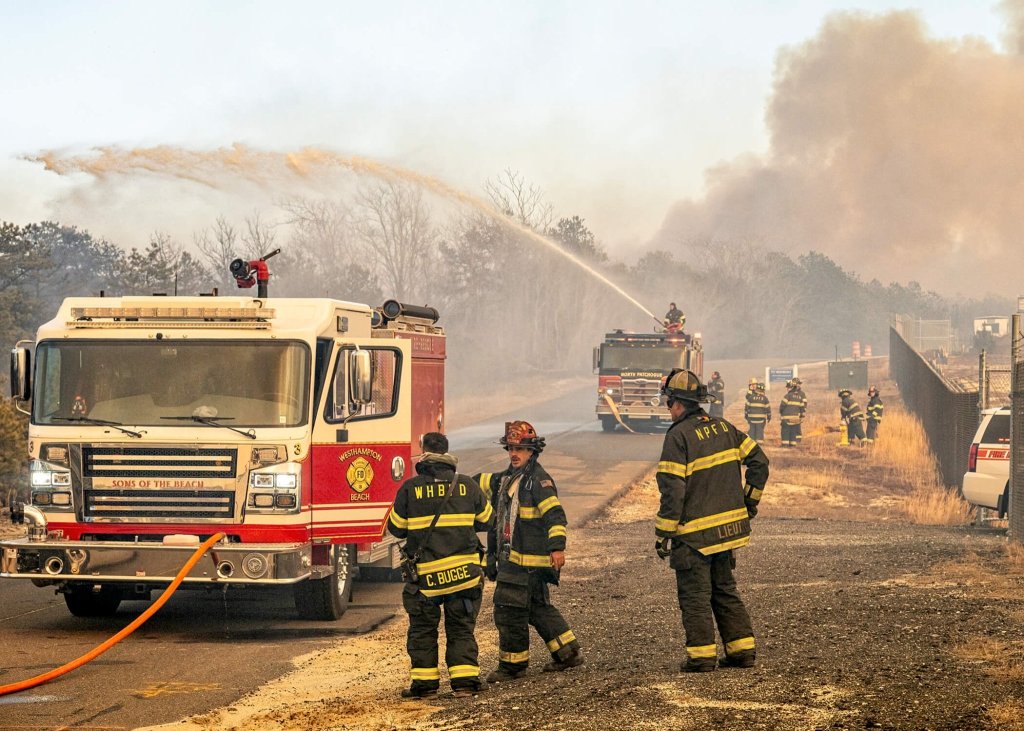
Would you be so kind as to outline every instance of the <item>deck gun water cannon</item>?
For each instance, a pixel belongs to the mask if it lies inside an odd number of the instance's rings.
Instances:
[[[238,257],[230,263],[229,268],[239,288],[251,288],[254,284],[258,286],[257,298],[268,298],[268,285],[270,274],[266,261],[281,252],[280,247],[256,260],[246,261]]]

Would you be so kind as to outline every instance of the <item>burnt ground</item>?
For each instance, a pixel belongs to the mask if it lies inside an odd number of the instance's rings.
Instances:
[[[697,729],[702,728],[759,729],[1005,729],[1014,715],[1024,724],[1024,677],[1020,666],[1021,617],[1024,610],[1023,577],[1005,577],[994,590],[984,567],[1005,564],[1005,540],[997,530],[757,518],[752,545],[738,552],[737,579],[755,624],[759,662],[753,670],[725,669],[703,674],[678,673],[685,646],[671,570],[654,556],[651,517],[632,520],[630,508],[618,509],[577,534],[572,563],[555,599],[583,644],[587,664],[562,674],[541,673],[536,667],[520,682],[494,686],[475,700],[435,700],[442,708],[423,728],[572,729],[607,728]],[[625,502],[653,505],[653,486],[647,482],[625,497]],[[991,659],[971,650],[973,644],[993,650],[993,643],[1003,643],[1003,658]],[[547,653],[537,641],[532,650],[539,666]],[[486,627],[492,622],[488,605],[480,621]]]

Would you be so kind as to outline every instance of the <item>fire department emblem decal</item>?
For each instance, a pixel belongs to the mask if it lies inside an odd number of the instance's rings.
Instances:
[[[374,474],[371,464],[364,457],[357,457],[349,466],[346,474],[347,480],[351,488],[357,493],[361,493],[368,489],[372,481]]]

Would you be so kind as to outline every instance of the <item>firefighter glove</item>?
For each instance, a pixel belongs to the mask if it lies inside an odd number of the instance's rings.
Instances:
[[[495,554],[488,554],[484,571],[486,578],[492,581],[496,581],[498,574],[497,559]]]
[[[749,502],[746,506],[747,513],[749,519],[753,519],[757,514],[758,510],[757,505]]]
[[[671,539],[667,538],[659,538],[656,542],[655,546],[657,555],[660,559],[664,559],[670,556],[672,552],[671,543]]]

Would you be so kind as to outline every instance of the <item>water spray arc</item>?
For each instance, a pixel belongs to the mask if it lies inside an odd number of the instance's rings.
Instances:
[[[504,215],[483,199],[460,190],[439,179],[404,168],[357,156],[345,156],[314,148],[307,148],[291,153],[265,152],[237,144],[232,147],[203,152],[183,150],[166,146],[128,150],[107,147],[97,149],[94,155],[63,157],[51,151],[25,157],[30,161],[42,163],[46,169],[64,176],[80,171],[101,180],[138,171],[218,188],[217,175],[234,175],[263,186],[270,186],[276,177],[290,176],[305,180],[312,178],[318,169],[343,168],[358,174],[367,174],[384,180],[410,182],[453,202],[475,209],[509,229],[565,258],[614,291],[661,325],[660,319],[621,287],[574,255],[544,236]]]

